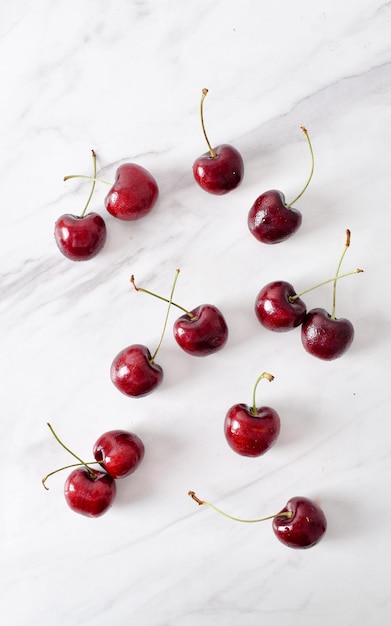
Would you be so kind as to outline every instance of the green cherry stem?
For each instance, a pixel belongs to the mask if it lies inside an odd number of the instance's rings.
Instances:
[[[257,415],[256,395],[256,391],[259,383],[262,379],[266,379],[270,382],[274,381],[274,376],[266,372],[263,372],[257,379],[254,385],[252,397],[252,406],[251,410],[252,414]]]
[[[84,208],[80,216],[82,218],[85,214],[89,205],[94,192],[95,187],[96,167],[96,154],[94,150],[92,150],[93,167],[94,175],[93,181],[90,193]]]
[[[102,183],[111,186],[113,183],[97,177],[86,175],[69,175],[64,177],[64,182],[71,179],[78,178],[87,179],[96,182]]]
[[[314,170],[314,155],[312,146],[308,131],[304,126],[301,126],[301,129],[305,135],[310,152],[311,160],[311,165],[310,172],[309,176],[305,185],[301,191],[286,207],[291,208],[302,196],[305,192],[309,185],[313,176]]]
[[[343,260],[346,253],[350,245],[351,233],[349,229],[346,229],[346,236],[345,245],[337,266],[333,287],[333,297],[332,306],[331,319],[333,320],[335,319],[336,301],[336,289],[339,271]]]
[[[309,292],[327,284],[331,282],[335,282],[340,279],[354,274],[361,273],[365,270],[358,268],[354,270],[340,275],[334,276],[334,277],[321,282],[295,295],[288,298],[290,302],[294,302],[295,300],[299,298],[303,295]]]
[[[46,423],[49,428],[52,434],[58,443],[72,456],[78,461],[80,465],[84,466],[90,474],[91,478],[96,478],[96,474],[94,472],[89,466],[88,464],[84,462],[81,458],[68,448],[60,439],[54,430],[50,423]]]
[[[279,513],[272,515],[260,518],[252,519],[244,519],[233,516],[223,511],[211,503],[207,501],[199,499],[196,495],[194,491],[189,491],[188,494],[196,503],[200,505],[204,505],[210,508],[216,512],[234,521],[245,523],[256,523],[266,521],[274,518],[278,516],[290,518],[292,517],[292,512],[288,511]]]
[[[134,275],[131,275],[130,281],[136,291],[142,292],[152,296],[161,300],[170,304],[170,300],[151,291],[136,285]],[[182,311],[187,315],[188,315],[190,319],[195,319],[195,316],[189,311],[180,305],[172,301],[171,300],[171,305],[174,306]]]
[[[45,489],[48,490],[50,489],[46,486],[46,483],[47,479],[57,473],[58,473],[63,470],[72,468],[77,467],[94,464],[99,464],[99,462],[95,460],[87,463],[81,462],[67,465],[57,469],[49,473],[42,479],[42,483]]]
[[[93,181],[92,188],[88,199],[85,207],[81,215],[82,218],[84,216],[93,194],[94,193],[95,183],[98,182],[108,185],[112,185],[112,183],[96,177],[97,170],[96,167],[96,154],[94,150],[92,150],[93,166],[93,176],[76,174],[72,175],[68,175],[63,178],[64,182],[71,179],[76,178],[81,178]]]
[[[208,147],[209,149],[211,158],[215,158],[217,155],[215,151],[212,147],[207,135],[205,128],[203,111],[204,103],[205,98],[208,93],[208,89],[204,88],[203,90],[202,88],[202,93],[200,103],[200,114],[202,130]]]
[[[177,269],[175,275],[171,290],[170,296],[168,300],[168,305],[164,323],[161,335],[159,341],[155,350],[151,357],[150,361],[151,365],[154,361],[162,343],[164,336],[167,324],[170,311],[172,304],[172,300],[176,284],[180,271],[181,270]]]

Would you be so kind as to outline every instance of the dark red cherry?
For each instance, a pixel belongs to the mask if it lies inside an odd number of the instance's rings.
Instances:
[[[200,187],[211,194],[220,195],[226,194],[236,188],[241,182],[243,177],[244,167],[243,160],[238,150],[231,145],[225,144],[216,147],[212,150],[215,155],[211,156],[210,152],[206,152],[195,160],[193,166],[193,176]]]
[[[278,413],[270,407],[264,406],[257,408],[255,413],[247,404],[240,403],[231,407],[227,413],[224,424],[224,432],[228,443],[233,450],[239,454],[249,457],[258,457],[265,453],[274,444],[278,437],[280,430],[280,419]]]
[[[352,324],[348,319],[342,318],[333,318],[324,308],[316,308],[309,311],[305,317],[301,329],[301,335],[302,343],[306,351],[310,354],[324,360],[332,360],[340,357],[346,352],[352,343],[354,338],[354,328]]]
[[[105,244],[107,235],[105,222],[101,216],[95,212],[91,212],[81,217],[70,214],[65,214],[60,216],[55,223],[54,235],[56,243],[59,249],[64,256],[73,261],[84,261],[95,257]]]
[[[174,337],[180,347],[186,352],[194,356],[207,356],[214,353],[223,348],[227,341],[228,337],[228,328],[225,320],[222,314],[217,307],[207,304],[203,304],[190,311],[190,315],[186,314],[178,318],[174,324]]]
[[[310,499],[302,497],[293,497],[288,501],[286,505],[278,515],[273,518],[272,527],[277,538],[284,544],[289,547],[303,549],[309,548],[317,544],[323,536],[327,528],[327,521],[324,513],[320,507]],[[286,513],[291,513],[290,517],[286,517]]]
[[[193,175],[195,180],[199,185],[203,189],[209,193],[217,195],[222,195],[227,193],[238,187],[243,178],[244,172],[244,166],[242,157],[238,150],[233,146],[228,144],[223,144],[213,148],[206,133],[203,115],[203,106],[205,97],[208,93],[208,89],[203,89],[200,104],[200,116],[203,133],[209,150],[196,159],[193,164]]]
[[[287,207],[284,194],[276,190],[271,190],[265,192],[256,199],[249,212],[248,217],[248,227],[255,238],[262,243],[271,244],[279,243],[285,240],[296,232],[302,224],[302,214],[296,209]]]
[[[298,326],[302,323],[306,313],[306,305],[300,298],[296,297],[296,293],[292,285],[285,281],[273,281],[264,286],[257,295],[255,305],[255,313],[260,323],[269,330],[279,332],[289,331]]]
[[[114,479],[105,472],[94,469],[92,473],[84,467],[73,470],[66,480],[64,488],[64,493],[67,504],[74,511],[80,514],[90,517],[97,517],[105,513],[111,506],[116,494],[116,485]]]
[[[103,467],[112,478],[122,478],[130,475],[137,469],[144,457],[145,451],[144,445],[141,439],[135,434],[124,430],[117,429],[106,432],[100,436],[93,446],[93,451],[94,457]]]
[[[117,170],[115,182],[114,183],[105,199],[105,204],[106,208],[110,214],[119,219],[127,221],[132,221],[142,218],[150,212],[156,203],[159,193],[157,182],[151,174],[144,168],[136,164],[130,163],[121,165]]]
[[[128,396],[138,397],[145,396],[156,388],[163,380],[163,369],[153,361],[149,350],[146,346],[138,344],[134,344],[122,350],[114,359],[112,363],[110,373],[113,384],[124,394]]]

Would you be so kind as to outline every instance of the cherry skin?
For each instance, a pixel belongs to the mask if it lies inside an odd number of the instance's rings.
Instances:
[[[66,480],[64,488],[64,493],[67,504],[74,511],[80,514],[90,517],[97,517],[105,513],[111,506],[116,494],[116,485],[114,479],[105,472],[96,470],[92,473],[84,467],[73,470]]]
[[[116,479],[128,476],[136,470],[144,457],[145,451],[144,445],[142,441],[137,435],[120,429],[117,429],[106,432],[100,436],[93,446],[93,451],[94,457],[111,477]]]
[[[323,360],[333,360],[343,355],[348,349],[352,343],[354,338],[354,328],[351,322],[344,318],[334,318],[324,309],[320,308],[316,308],[309,311],[306,315],[301,328],[301,338],[303,346],[308,353]]]
[[[110,375],[113,383],[119,391],[128,396],[137,397],[145,396],[154,390],[163,381],[163,371],[161,367],[153,361],[149,350],[146,346],[139,344],[134,344],[122,350],[114,359],[111,366]]]
[[[125,221],[130,221],[140,219],[149,213],[156,203],[159,193],[157,182],[149,172],[144,168],[136,164],[129,163],[121,165],[117,170],[115,181],[105,199],[105,205],[107,210],[112,216]]]
[[[54,235],[56,243],[61,253],[67,258],[73,261],[83,261],[88,260],[96,256],[103,247],[106,241],[107,234],[105,222],[101,216],[95,212],[91,212],[81,217],[70,214],[65,214],[59,217],[55,223]]]
[[[275,190],[270,190],[265,192],[256,199],[249,212],[248,217],[248,226],[250,231],[257,240],[266,244],[274,244],[282,242],[292,235],[300,228],[302,221],[302,214],[296,209],[288,207],[285,202],[285,197],[282,192]]]
[[[278,413],[272,408],[265,406],[256,409],[256,412],[246,404],[241,403],[235,405],[230,408],[226,415],[224,425],[224,431],[226,439],[230,447],[236,452],[241,455],[249,457],[258,457],[265,453],[276,441],[280,432],[280,419]]]
[[[243,159],[237,149],[228,144],[223,144],[213,148],[214,156],[208,151],[196,159],[193,165],[193,174],[194,178],[201,188],[210,193],[216,195],[223,195],[238,187],[242,180],[244,171]]]
[[[292,300],[296,293],[292,285],[285,281],[275,281],[269,283],[261,289],[257,296],[255,304],[255,313],[260,323],[269,330],[279,332],[286,332],[298,326],[303,322],[306,312],[306,304],[298,297]]]
[[[228,338],[228,327],[222,314],[217,307],[207,304],[203,304],[190,311],[190,315],[188,314],[183,315],[176,320],[174,324],[174,337],[179,346],[186,352],[193,356],[208,356],[222,349],[226,343]]]
[[[318,505],[309,499],[304,497],[294,497],[289,500],[284,508],[278,515],[273,518],[272,527],[275,535],[282,543],[289,547],[299,549],[304,549],[309,548],[317,544],[323,536],[327,528],[327,521],[324,513]],[[287,512],[292,514],[290,517],[285,516]]]

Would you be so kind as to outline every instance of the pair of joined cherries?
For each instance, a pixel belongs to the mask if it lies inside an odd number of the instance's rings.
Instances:
[[[93,447],[94,461],[86,463],[63,443],[52,427],[48,422],[48,427],[59,444],[79,462],[62,467],[51,472],[42,479],[43,486],[47,489],[46,482],[49,477],[65,469],[74,468],[65,481],[64,492],[66,503],[75,512],[90,517],[98,517],[102,515],[111,507],[116,495],[116,479],[121,479],[129,476],[136,471],[144,457],[145,449],[143,442],[136,434],[120,429],[112,430],[104,433],[98,438]],[[100,468],[90,467],[96,463]]]
[[[255,303],[255,311],[257,318],[263,327],[274,332],[287,332],[301,325],[301,338],[303,346],[308,353],[322,360],[329,361],[341,357],[352,344],[354,337],[354,328],[349,319],[336,317],[336,287],[338,279],[364,271],[358,268],[354,271],[339,275],[342,261],[346,252],[350,245],[351,233],[347,228],[345,245],[341,256],[339,260],[335,276],[297,294],[291,283],[280,280],[270,282],[259,291]],[[307,307],[301,298],[303,294],[333,281],[333,298],[331,314],[326,309],[318,307],[307,311]]]
[[[153,355],[147,346],[140,344],[133,344],[120,351],[113,360],[110,370],[111,379],[116,388],[124,394],[131,397],[142,397],[153,391],[163,381],[163,369],[155,360],[163,339],[171,306],[181,309],[183,313],[174,323],[173,331],[175,340],[181,349],[191,356],[202,357],[213,354],[225,347],[228,337],[228,326],[222,313],[216,306],[209,304],[202,304],[191,310],[187,310],[173,301],[174,290],[179,273],[179,268],[175,274],[170,296],[166,298],[146,289],[136,285],[134,276],[131,277],[131,282],[136,290],[153,296],[168,303],[166,315],[161,336]]]
[[[55,223],[54,233],[55,241],[61,253],[67,258],[73,261],[85,261],[93,258],[102,250],[107,238],[107,231],[106,224],[101,215],[95,212],[87,212],[97,181],[111,184],[96,178],[96,153],[92,149],[93,167],[93,176],[75,175],[65,176],[64,181],[73,178],[92,178],[92,188],[84,209],[80,215],[66,214],[61,215]],[[112,216],[123,221],[134,221],[147,215],[157,202],[159,191],[157,183],[149,171],[139,165],[132,163],[125,163],[117,169],[114,183],[111,187],[105,199],[105,207]]]

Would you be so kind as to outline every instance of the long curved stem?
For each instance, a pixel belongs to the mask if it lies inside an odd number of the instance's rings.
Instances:
[[[305,185],[301,191],[286,207],[289,208],[300,199],[305,192],[309,185],[313,176],[314,170],[314,155],[312,146],[307,129],[303,126],[301,126],[301,129],[305,135],[310,152],[311,160],[311,167],[309,175],[307,181]]]
[[[179,274],[180,270],[177,268],[175,275],[171,290],[170,297],[168,301],[168,305],[165,319],[161,335],[159,341],[155,350],[152,356],[151,355],[150,363],[153,363],[159,350],[163,340],[166,328],[171,307],[172,303],[172,299]]]
[[[130,281],[136,291],[139,291],[147,294],[157,298],[165,302],[169,303],[170,301],[169,299],[159,295],[154,292],[148,290],[144,288],[142,288],[136,285],[134,275],[132,275],[130,279]],[[190,319],[194,319],[195,317],[192,313],[180,305],[172,301],[171,300],[171,305],[181,310],[187,315],[188,315]]]
[[[262,379],[266,379],[270,382],[274,381],[274,376],[266,372],[263,372],[257,379],[254,385],[252,399],[252,405],[251,412],[256,415],[257,414],[256,395],[257,386]]]
[[[245,523],[256,523],[266,521],[280,516],[290,518],[292,517],[292,512],[289,511],[283,512],[260,518],[252,519],[244,519],[233,516],[228,514],[209,502],[204,500],[200,500],[193,491],[189,491],[188,494],[196,503],[200,505],[204,505],[210,508],[216,512],[234,521]]]
[[[96,475],[90,467],[77,455],[72,451],[61,441],[56,433],[50,423],[46,423],[49,428],[52,434],[58,443],[82,465],[87,469],[90,474],[92,478],[96,478]]]
[[[82,218],[85,214],[89,205],[94,192],[96,181],[95,182],[96,172],[96,155],[94,150],[92,150],[93,166],[93,171],[94,173],[92,185],[89,197],[88,198],[84,208],[80,216]]]
[[[200,104],[200,114],[202,130],[207,144],[209,149],[211,158],[215,158],[217,155],[213,148],[212,147],[207,135],[205,128],[204,122],[203,107],[205,98],[209,90],[205,88],[202,90],[202,94]]]
[[[71,179],[77,178],[81,178],[90,180],[108,185],[112,185],[114,183],[95,177],[86,175],[82,175],[76,174],[78,175],[69,175],[64,177],[64,182]]]
[[[332,306],[331,319],[333,320],[335,319],[336,301],[336,289],[338,276],[341,265],[344,257],[350,245],[351,233],[348,228],[346,231],[346,238],[345,245],[337,266],[334,282],[333,289],[333,297]]]
[[[46,486],[46,483],[47,479],[57,473],[66,469],[88,465],[88,466],[92,464],[99,464],[99,462],[95,460],[93,461],[88,462],[88,464],[82,463],[76,463],[67,465],[57,469],[49,473],[42,479],[42,483],[45,489],[48,490],[50,489]]]
[[[358,268],[350,272],[339,275],[321,282],[295,295],[288,298],[290,302],[294,302],[295,300],[299,298],[303,295],[309,292],[327,284],[334,281],[334,282],[342,278],[358,273],[361,273],[365,270]]]

